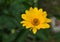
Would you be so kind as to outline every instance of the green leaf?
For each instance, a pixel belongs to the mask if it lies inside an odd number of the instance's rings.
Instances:
[[[36,36],[38,39],[43,40],[48,40],[50,37],[49,30],[43,29],[45,30],[39,30]]]
[[[19,37],[16,42],[24,42],[25,38],[27,38],[29,31],[28,30],[24,30],[23,29],[22,34],[19,35]]]
[[[2,38],[3,42],[9,42],[13,41],[16,37],[18,33],[10,34],[10,35],[3,33],[3,40]]]

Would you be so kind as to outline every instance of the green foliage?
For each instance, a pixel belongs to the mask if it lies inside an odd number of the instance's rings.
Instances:
[[[50,30],[48,29],[44,30],[46,29],[38,31],[37,35],[36,36],[41,40],[49,40],[51,36]]]

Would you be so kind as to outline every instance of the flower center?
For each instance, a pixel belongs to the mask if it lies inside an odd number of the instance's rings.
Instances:
[[[36,19],[33,19],[32,24],[35,26],[39,25],[39,23],[40,23],[38,19],[34,18]]]

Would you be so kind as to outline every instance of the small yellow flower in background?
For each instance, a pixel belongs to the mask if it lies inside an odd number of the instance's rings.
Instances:
[[[25,11],[25,14],[22,14],[21,16],[23,20],[23,21],[20,22],[24,25],[22,26],[26,26],[27,30],[29,27],[30,31],[31,29],[33,33],[36,34],[37,30],[38,30],[42,28],[43,29],[50,28],[50,25],[47,23],[51,22],[51,20],[47,18],[47,12],[45,11],[42,10],[44,9],[39,9],[36,7],[32,8],[32,6],[30,9]]]

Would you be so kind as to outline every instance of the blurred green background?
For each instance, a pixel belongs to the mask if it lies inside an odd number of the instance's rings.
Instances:
[[[60,42],[60,32],[56,32],[56,33],[52,31],[52,27],[49,29],[42,29],[37,32],[35,36],[31,31],[30,31],[26,29],[24,28],[26,27],[22,27],[22,24],[21,26],[20,22],[22,19],[21,18],[21,14],[25,12],[25,10],[27,10],[31,7],[35,7],[35,6],[39,8],[43,8],[46,12],[47,10],[48,16],[48,18],[53,17],[53,16],[57,18],[58,19],[60,19],[60,0],[0,0],[0,42]]]

